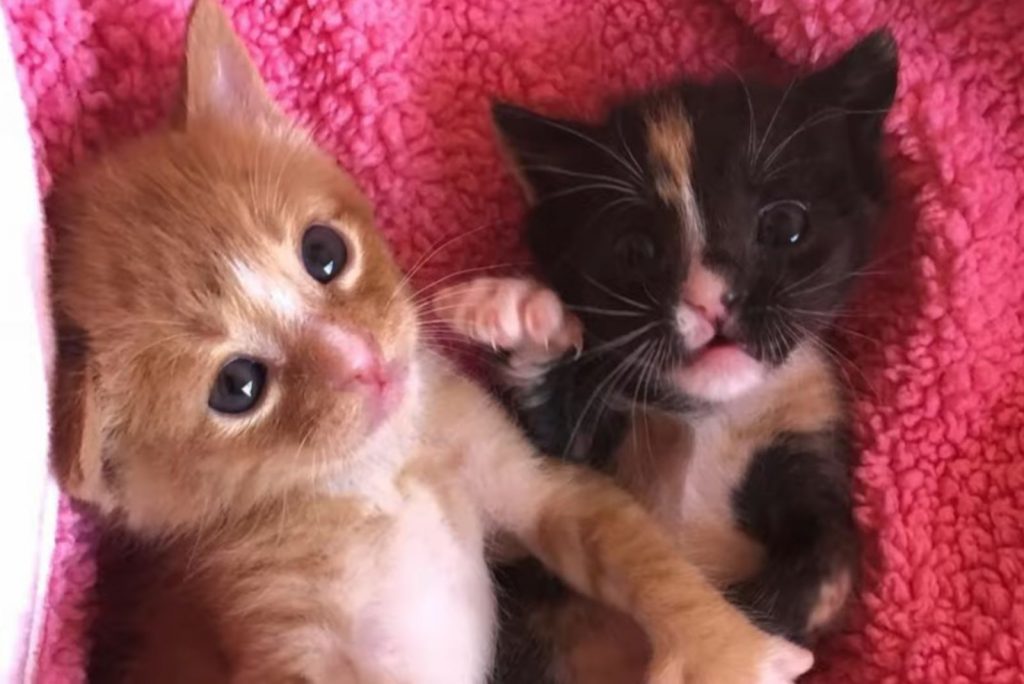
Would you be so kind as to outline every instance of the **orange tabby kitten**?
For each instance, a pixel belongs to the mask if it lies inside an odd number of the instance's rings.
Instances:
[[[494,598],[485,558],[487,539],[507,532],[578,590],[633,615],[655,645],[651,681],[720,683],[787,682],[810,667],[810,654],[760,633],[713,591],[631,499],[598,477],[541,459],[480,388],[454,373],[420,343],[414,305],[386,245],[374,229],[371,207],[350,178],[279,113],[215,1],[199,0],[189,24],[184,101],[173,126],[110,153],[57,186],[48,206],[56,236],[51,265],[59,341],[55,407],[55,468],[65,489],[142,539],[163,542],[162,579],[148,607],[151,632],[124,666],[129,681],[334,682],[470,684],[485,681],[492,653]]]

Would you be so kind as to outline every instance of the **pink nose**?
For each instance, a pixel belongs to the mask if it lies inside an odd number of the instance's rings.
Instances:
[[[390,381],[389,373],[383,362],[378,344],[369,335],[330,324],[324,324],[319,328],[320,346],[320,359],[328,382],[335,390],[343,390],[355,385],[363,386],[377,392],[382,392]]]
[[[723,320],[727,313],[727,306],[726,302],[732,298],[727,284],[723,278],[697,262],[691,268],[682,290],[682,300],[697,311],[710,322],[717,323]]]

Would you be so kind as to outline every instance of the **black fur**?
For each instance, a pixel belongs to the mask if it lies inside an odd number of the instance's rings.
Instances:
[[[495,568],[494,579],[500,590],[497,649],[491,681],[501,684],[545,684],[556,681],[551,668],[554,660],[550,642],[540,633],[536,622],[538,606],[554,610],[570,595],[564,585],[533,558],[528,558],[517,563]]]
[[[686,80],[618,104],[603,122],[593,124],[545,117],[511,105],[495,105],[494,118],[533,200],[525,234],[540,275],[581,319],[586,334],[580,359],[563,358],[528,386],[513,389],[513,404],[527,432],[543,450],[604,469],[621,440],[633,402],[645,402],[686,413],[701,403],[676,391],[668,371],[687,361],[673,317],[693,254],[691,241],[697,220],[703,224],[704,244],[696,258],[728,280],[732,295],[725,333],[754,357],[769,365],[783,364],[798,344],[825,331],[847,299],[849,288],[868,261],[885,188],[881,147],[882,124],[896,92],[897,48],[890,33],[881,30],[864,39],[831,65],[780,84],[729,77],[704,84]],[[734,591],[734,600],[764,625],[797,641],[805,641],[804,624],[821,583],[838,567],[856,566],[856,539],[850,504],[849,441],[841,429],[826,434],[784,435],[757,456],[734,498],[736,518],[750,535],[765,544],[768,561],[762,573]],[[667,172],[648,146],[650,121],[668,110],[692,133],[687,158],[697,217],[655,191]],[[768,206],[783,200],[806,206],[807,228],[793,245],[764,237],[773,224],[760,218]],[[550,589],[540,580],[516,579],[516,601],[552,601]],[[517,571],[505,569],[500,577],[509,583]]]
[[[896,76],[895,44],[886,32],[867,37],[831,67],[780,85],[724,79],[708,83],[683,82],[615,107],[601,126],[547,118],[511,105],[495,105],[494,117],[536,200],[527,219],[527,240],[541,276],[582,319],[589,349],[611,343],[649,324],[648,331],[600,355],[620,362],[644,343],[665,341],[669,345],[662,366],[676,365],[683,353],[675,339],[673,314],[689,265],[686,224],[692,222],[654,192],[655,182],[664,171],[649,154],[647,138],[651,114],[669,106],[687,118],[693,133],[691,182],[708,239],[701,258],[728,277],[737,295],[731,333],[755,357],[778,364],[806,334],[820,332],[845,299],[854,273],[867,262],[884,185],[879,147],[882,122],[894,95]],[[800,243],[780,249],[757,241],[759,210],[778,200],[796,200],[808,206],[809,229]],[[627,378],[616,388],[631,401],[636,388]],[[605,377],[609,371],[591,362],[592,372]],[[671,396],[672,388],[661,385],[656,391]]]
[[[754,577],[731,591],[732,599],[764,627],[799,643],[807,643],[806,625],[823,579],[834,577],[841,571],[856,573],[859,544],[852,514],[850,438],[842,428],[811,434],[782,434],[771,446],[756,453],[744,480],[734,494],[733,507],[742,529],[763,544],[767,554],[761,571]]]
[[[608,471],[612,464],[612,458],[628,426],[628,412],[625,406],[601,406],[598,411],[590,401],[600,389],[600,384],[613,364],[606,359],[572,361],[571,354],[548,368],[526,388],[497,387],[496,391],[503,397],[510,410],[518,416],[521,425],[534,445],[544,453],[557,455],[566,460],[583,463],[598,470]],[[524,403],[525,394],[529,394],[528,402]]]

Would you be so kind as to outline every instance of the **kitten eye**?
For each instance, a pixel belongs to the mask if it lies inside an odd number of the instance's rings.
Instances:
[[[239,414],[249,411],[257,404],[264,390],[267,371],[265,365],[258,361],[240,356],[230,361],[222,367],[215,380],[208,399],[208,406],[217,412],[227,414]]]
[[[799,243],[804,237],[809,226],[809,219],[806,206],[801,202],[790,200],[784,200],[769,204],[762,208],[759,213],[758,233],[757,238],[760,243],[774,247],[788,247]]]
[[[348,249],[344,239],[331,227],[321,224],[313,224],[306,231],[302,239],[301,253],[303,264],[308,274],[320,283],[325,284],[331,282],[346,266],[348,258]]]
[[[642,267],[650,263],[656,257],[656,249],[653,241],[648,235],[640,233],[631,233],[621,237],[616,243],[615,250],[617,256],[626,267],[631,269]]]

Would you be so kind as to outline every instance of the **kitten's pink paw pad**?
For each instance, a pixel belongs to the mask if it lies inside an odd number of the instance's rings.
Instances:
[[[567,312],[555,293],[531,280],[518,278],[480,278],[442,290],[434,299],[435,312],[456,331],[480,343],[512,351],[542,350],[556,356],[573,347],[579,348],[582,338],[582,329],[577,319]]]

